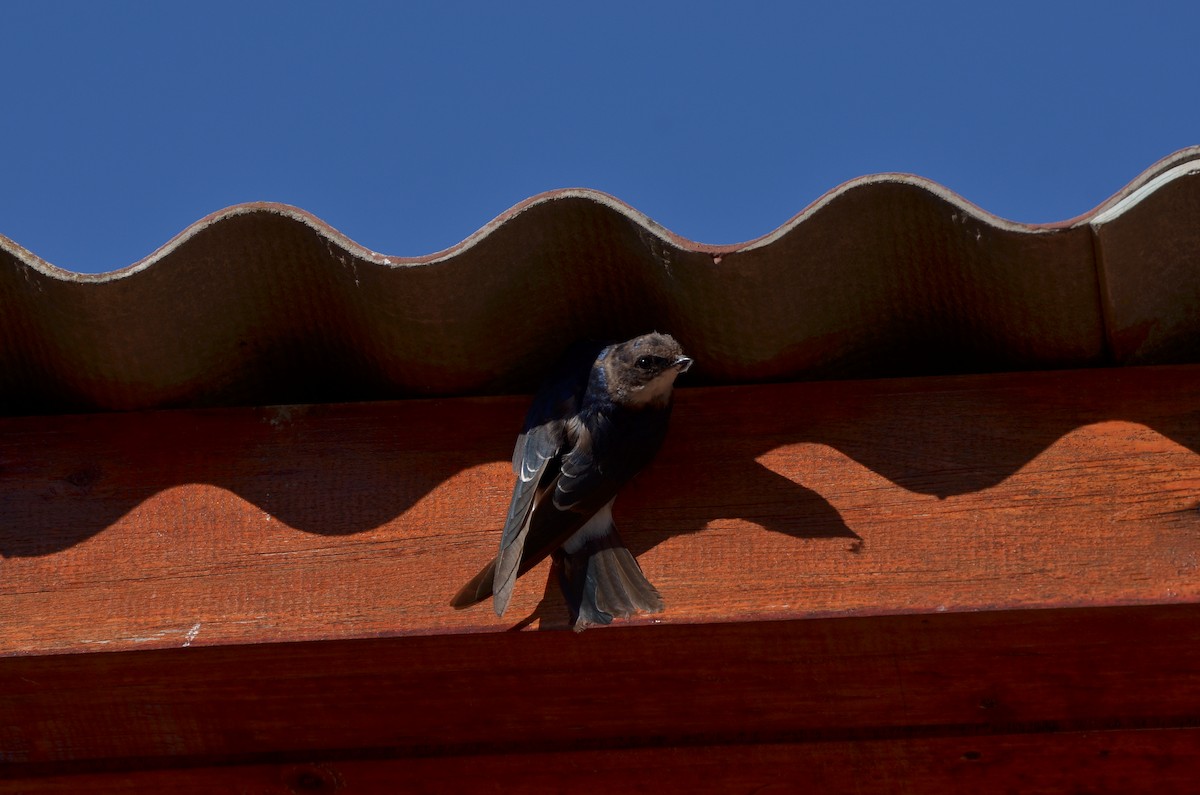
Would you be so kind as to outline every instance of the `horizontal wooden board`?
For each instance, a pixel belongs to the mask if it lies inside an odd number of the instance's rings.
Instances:
[[[667,445],[657,461],[616,503],[617,525],[668,604],[665,614],[640,621],[677,623],[863,614],[1196,601],[1200,595],[1200,366],[681,390]],[[0,419],[0,654],[30,654],[566,626],[566,612],[545,564],[520,580],[508,615],[498,620],[487,603],[459,612],[446,607],[455,591],[493,555],[511,487],[508,457],[527,399],[505,398]]]
[[[583,633],[530,631],[566,628],[565,609],[544,565],[521,579],[509,616],[498,620],[487,603],[460,612],[447,607],[453,593],[493,554],[510,487],[508,456],[526,399],[504,398],[2,419],[0,429],[0,775],[11,779],[172,767],[460,757],[465,754],[614,752],[627,749],[894,743],[898,761],[932,738],[1200,728],[1200,366],[681,390],[669,440],[657,462],[617,503],[616,521],[668,604],[665,613]]]
[[[0,791],[41,795],[100,791],[125,795],[253,793],[257,795],[318,795],[337,792],[351,795],[398,792],[437,795],[450,792],[621,793],[652,795],[667,792],[785,795],[813,792],[881,792],[918,795],[977,793],[1019,793],[1033,795],[1068,792],[1154,793],[1191,791],[1200,772],[1200,729],[1167,729],[921,738],[848,742],[681,747],[400,759],[326,759],[304,762],[68,775],[0,782]]]
[[[1200,727],[1200,605],[1182,605],[943,614],[617,628],[575,635],[567,632],[495,633],[4,658],[0,663],[3,747],[8,776],[86,770],[371,753],[401,757],[743,743],[897,740],[912,737],[1085,730]]]

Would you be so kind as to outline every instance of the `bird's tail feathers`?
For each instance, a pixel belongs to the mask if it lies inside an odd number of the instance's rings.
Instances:
[[[578,550],[570,553],[561,550],[555,554],[558,561],[562,588],[572,614],[576,631],[581,631],[589,626],[609,624],[615,618],[627,618],[639,612],[655,613],[663,611],[664,603],[659,593],[646,578],[632,553],[623,545],[613,526],[609,533],[589,541]]]

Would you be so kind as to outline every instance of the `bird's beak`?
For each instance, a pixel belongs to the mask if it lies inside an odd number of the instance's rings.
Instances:
[[[673,365],[681,374],[687,371],[693,365],[693,359],[686,356],[681,356],[674,361]]]

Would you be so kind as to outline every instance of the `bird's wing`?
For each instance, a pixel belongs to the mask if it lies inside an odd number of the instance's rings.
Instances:
[[[527,536],[536,505],[557,476],[559,468],[559,457],[565,442],[564,425],[562,419],[550,419],[523,432],[518,439],[513,459],[516,478],[496,560],[493,583],[494,607],[498,615],[502,614],[511,596],[515,581],[519,574]]]
[[[459,608],[466,607],[493,594],[496,615],[502,615],[510,599],[517,577],[530,567],[526,544],[536,507],[552,490],[559,471],[561,448],[564,442],[563,421],[552,420],[525,430],[518,439],[513,459],[516,476],[497,556],[456,594],[451,604]]]
[[[558,442],[551,456],[548,440],[537,456],[547,456],[536,470],[523,462],[506,526],[494,578],[494,605],[499,615],[506,606],[516,578],[548,556],[576,532],[598,511],[613,499],[624,480],[607,476],[594,456],[593,434],[577,415],[541,432]]]
[[[603,466],[604,449],[598,444],[608,431],[608,420],[601,415],[594,415],[591,427],[578,416],[569,422],[565,430],[572,444],[570,450],[562,458],[560,475],[556,483],[553,498],[554,506],[562,511],[577,509],[591,515],[615,495],[620,484],[605,476],[608,467]]]
[[[574,430],[579,424],[578,417],[591,369],[600,349],[597,343],[584,342],[573,345],[561,359],[535,396],[515,445],[512,462],[516,480],[501,539],[500,550],[497,558],[494,592],[499,613],[507,602],[515,578],[532,564],[521,565],[531,519],[543,493],[553,486],[558,475],[561,456],[577,445]]]
[[[616,495],[617,491],[649,463],[663,442],[670,410],[666,408],[625,413],[616,424],[609,413],[594,413],[587,424],[577,419],[568,424],[567,432],[573,443],[571,449],[562,457],[561,470],[553,496],[554,506],[561,510],[573,510],[591,516]]]
[[[512,463],[516,478],[497,557],[461,590],[451,603],[462,608],[493,594],[496,614],[503,613],[510,599],[517,577],[542,560],[589,517],[555,510],[553,505],[540,506],[555,494],[563,457],[576,445],[568,432],[568,424],[578,416],[592,366],[603,346],[586,341],[572,346],[536,394],[514,448]]]

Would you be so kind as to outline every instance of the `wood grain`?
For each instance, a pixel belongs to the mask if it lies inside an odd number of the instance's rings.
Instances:
[[[862,769],[889,776],[944,739],[999,734],[1026,738],[993,751],[1017,776],[1034,736],[1053,735],[1047,747],[1100,730],[1144,754],[1112,775],[1134,775],[1149,756],[1147,736],[1171,736],[1171,763],[1193,772],[1200,713],[1200,366],[682,390],[668,443],[658,461],[617,503],[617,524],[667,601],[667,613],[585,633],[524,631],[565,627],[565,611],[544,565],[520,580],[511,614],[498,620],[487,603],[461,612],[446,606],[453,592],[492,555],[510,487],[507,457],[526,399],[504,398],[2,419],[0,431],[0,778],[53,785],[52,775],[115,775],[161,767],[241,765],[249,779],[311,760],[361,764],[381,775],[438,765],[449,776],[464,754],[537,754],[549,772],[564,753],[619,754],[634,748],[685,769],[696,757],[672,748],[760,746],[766,770],[778,748],[882,748]]]
[[[1200,456],[1200,366],[682,390],[666,447],[653,467],[618,500],[616,518],[626,540],[667,601],[667,623],[841,614],[1196,601],[1200,594]],[[525,398],[493,399],[0,419],[0,654],[123,649],[564,626],[566,615],[544,565],[521,579],[509,615],[497,620],[488,602],[462,612],[446,609],[451,596],[493,554],[511,486],[508,459]]]
[[[304,762],[54,776],[0,784],[0,791],[35,794],[88,792],[137,793],[255,793],[259,795],[319,795],[323,793],[425,793],[513,791],[528,793],[621,793],[653,795],[666,792],[784,795],[813,792],[882,792],[918,795],[981,793],[1151,793],[1191,791],[1200,767],[1198,729],[1170,729],[1121,732],[1105,731],[812,743],[739,745],[579,751],[550,754],[525,753],[446,758],[374,759],[364,760],[326,759]]]
[[[368,751],[405,757],[758,742],[819,742],[900,739],[913,736],[1200,727],[1200,605],[989,612],[616,628],[577,636],[568,632],[500,633],[265,644],[9,658],[2,661],[5,768],[30,776],[66,770],[281,758]]]

